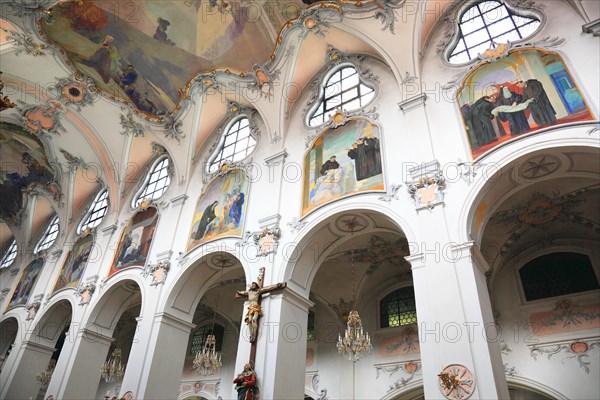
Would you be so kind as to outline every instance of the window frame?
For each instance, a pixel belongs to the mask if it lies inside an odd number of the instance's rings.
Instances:
[[[221,165],[225,162],[231,165],[242,162],[252,155],[258,146],[259,144],[259,135],[254,121],[251,115],[245,112],[242,112],[228,119],[217,131],[219,135],[219,139],[207,159],[205,164],[204,173],[208,175],[215,175],[220,169]],[[218,156],[225,147],[226,138],[232,128],[240,120],[245,119],[248,121],[249,137],[253,138],[255,142],[253,149],[242,158],[236,161],[229,161],[222,159],[220,164],[216,166],[215,170],[211,171],[211,168]],[[237,142],[237,136],[235,141],[231,144],[235,146]],[[235,156],[236,152],[232,155]],[[248,147],[246,147],[247,152]]]
[[[16,239],[13,235],[12,239],[13,239],[11,243],[8,247],[6,251],[0,260],[0,270],[11,267],[14,263],[15,262],[18,255],[19,247],[17,243]],[[11,261],[7,265],[3,266],[1,265],[13,254],[14,254],[14,256]],[[12,250],[14,246],[14,253]]]
[[[461,26],[461,21],[463,17],[467,12],[481,3],[492,1],[496,2],[505,7],[512,16],[537,19],[539,22],[537,29],[527,36],[515,41],[511,41],[511,44],[519,44],[527,41],[540,33],[546,24],[547,19],[544,13],[538,8],[520,8],[512,5],[510,1],[504,0],[466,0],[463,4],[456,8],[449,17],[451,24],[451,38],[445,45],[443,50],[440,55],[444,64],[448,66],[458,68],[467,66],[481,61],[477,55],[467,61],[454,63],[449,60],[453,52],[456,48],[463,37]],[[476,30],[485,29],[490,25],[484,24],[484,26]],[[512,30],[501,35],[514,31]]]
[[[167,171],[167,175],[169,182],[166,186],[165,190],[159,197],[150,199],[153,201],[157,200],[163,197],[170,187],[172,182],[172,174],[173,162],[168,154],[162,154],[153,161],[150,166],[146,171],[144,180],[133,196],[131,201],[130,206],[132,210],[135,210],[140,206],[136,204],[148,185],[152,175],[154,171],[157,167],[163,160],[168,159]]]
[[[598,254],[581,244],[572,246],[558,246],[533,252],[525,257],[520,258],[519,263],[514,265],[513,270],[513,283],[517,286],[521,305],[524,306],[531,306],[543,304],[554,304],[561,299],[566,298],[572,299],[583,298],[590,296],[596,296],[598,289],[591,290],[580,292],[549,297],[533,300],[527,300],[525,295],[523,283],[521,277],[520,270],[530,262],[540,257],[555,253],[561,253],[566,252],[582,254],[588,257],[594,272],[599,283],[600,283],[600,265],[598,265],[596,259]],[[504,264],[511,262],[511,260],[506,260]]]
[[[310,106],[305,113],[304,120],[305,129],[318,129],[328,124],[330,120],[326,118],[323,122],[316,125],[310,125],[311,120],[325,101],[327,83],[335,74],[343,69],[350,67],[354,69],[358,75],[359,83],[358,88],[361,84],[373,89],[373,98],[359,107],[351,110],[345,110],[342,103],[339,108],[346,113],[354,112],[363,109],[374,102],[379,95],[379,86],[374,82],[365,78],[363,73],[360,68],[358,68],[356,64],[350,61],[345,61],[330,67],[324,75],[316,80],[319,84],[318,94]],[[346,91],[342,91],[329,97],[330,98],[342,93]],[[360,100],[362,96],[359,95],[356,99]]]
[[[43,234],[42,234],[37,242],[36,246],[34,248],[33,254],[36,255],[43,251],[46,251],[53,247],[57,241],[61,231],[60,219],[57,213],[54,213],[54,216],[50,220],[49,224],[46,227]],[[41,249],[40,248],[45,239],[49,234],[51,229],[54,225],[55,220],[57,222],[57,226],[56,235],[52,242],[47,248]]]
[[[205,327],[210,327],[213,323],[212,321],[204,321],[197,326],[190,334],[189,344],[187,352],[185,357],[195,357],[196,353],[192,353],[193,347],[193,342],[195,334],[200,330]],[[214,323],[215,329],[219,325],[223,330],[223,334],[221,344],[221,349],[217,349],[218,339],[216,333],[214,333],[216,341],[215,348],[215,352],[222,352],[225,346],[226,332],[226,328],[224,324],[216,320]],[[204,340],[200,346],[200,352],[204,347],[206,340]],[[210,328],[207,332],[207,336],[210,330]],[[213,332],[215,332],[214,327]]]
[[[102,187],[94,197],[92,202],[88,205],[87,210],[84,215],[77,227],[76,233],[79,235],[83,233],[84,229],[83,226],[89,224],[89,220],[92,214],[98,210],[94,211],[94,207],[98,202],[99,198],[106,192],[106,198],[107,204],[103,215],[100,219],[100,222],[95,227],[89,229],[93,229],[101,225],[108,212],[110,208],[110,198],[109,194],[108,189]]]
[[[418,316],[416,304],[416,294],[415,297],[415,314],[417,318],[416,322],[411,324],[394,326],[382,327],[381,312],[381,303],[384,298],[396,291],[403,289],[407,287],[412,287],[414,293],[415,289],[414,282],[403,282],[399,284],[392,286],[376,299],[377,308],[376,310],[377,314],[376,316],[377,326],[376,331],[402,330],[408,327],[414,327],[418,326]]]

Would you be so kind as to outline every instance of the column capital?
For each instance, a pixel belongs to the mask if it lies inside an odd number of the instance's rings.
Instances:
[[[180,330],[189,334],[192,329],[196,327],[196,325],[190,322],[184,320],[180,318],[164,312],[155,314],[154,319],[154,323],[164,323],[172,327]]]
[[[454,244],[451,248],[453,260],[458,261],[465,259],[469,260],[479,268],[481,272],[485,274],[491,270],[491,267],[481,252],[477,244],[473,241],[469,241],[467,242]]]

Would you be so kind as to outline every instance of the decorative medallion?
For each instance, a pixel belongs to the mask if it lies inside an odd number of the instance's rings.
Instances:
[[[561,165],[560,161],[557,157],[549,155],[539,155],[529,158],[519,169],[519,174],[526,179],[537,179],[551,174],[557,170]]]
[[[475,388],[475,383],[474,378],[469,369],[462,365],[458,364],[451,364],[444,368],[438,376],[439,378],[439,385],[441,393],[448,399],[458,399],[465,400],[471,397]]]
[[[74,104],[79,112],[82,106],[92,104],[94,99],[98,92],[95,85],[91,79],[78,73],[71,77],[59,79],[57,83],[53,88],[57,93],[58,100],[67,105]]]

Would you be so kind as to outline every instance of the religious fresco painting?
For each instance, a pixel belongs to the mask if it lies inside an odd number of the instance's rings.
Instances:
[[[76,241],[66,258],[63,265],[54,287],[53,292],[68,288],[74,288],[78,285],[94,246],[94,237],[92,234],[88,234]]]
[[[519,136],[552,126],[569,123],[594,119],[576,83],[558,54],[535,49],[527,49],[512,52],[506,57],[481,65],[468,75],[457,95],[458,102],[474,159],[500,144]]]
[[[131,267],[144,267],[150,250],[159,215],[156,207],[151,207],[138,211],[131,219],[122,234],[119,244],[115,253],[114,260],[108,274],[109,277],[123,269]]]
[[[25,305],[28,303],[31,293],[43,266],[44,262],[44,258],[37,258],[30,263],[23,271],[9,303],[8,304],[7,309],[18,306]]]
[[[16,223],[20,212],[24,204],[24,196],[23,192],[29,185],[37,185],[46,189],[55,196],[60,196],[60,188],[56,180],[56,172],[49,162],[46,151],[41,141],[36,136],[17,125],[5,122],[0,122],[0,160],[2,160],[2,167],[0,171],[0,212],[0,218]]]
[[[207,1],[193,0],[171,1],[158,0],[123,2],[111,0],[84,1],[60,3],[51,9],[51,16],[42,22],[41,27],[48,40],[62,48],[75,68],[95,81],[96,85],[116,98],[133,103],[141,111],[154,115],[174,111],[188,82],[201,72],[209,72],[213,69],[226,66],[238,73],[251,71],[254,63],[268,62],[276,42],[269,34],[272,23],[261,10],[262,4],[237,0],[224,0]],[[280,27],[276,26],[273,31],[278,32]]]
[[[199,198],[193,219],[187,247],[188,251],[204,242],[214,239],[227,236],[238,237],[242,236],[248,200],[249,181],[245,171],[236,168],[214,178]]]
[[[383,167],[379,127],[364,119],[354,119],[348,121],[345,125],[335,128],[328,129],[316,139],[304,159],[304,186],[302,212],[303,216],[320,206],[336,199],[359,192],[384,190]]]

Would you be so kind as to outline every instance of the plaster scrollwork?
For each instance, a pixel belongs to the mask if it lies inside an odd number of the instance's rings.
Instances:
[[[459,174],[462,180],[463,180],[470,185],[475,179],[481,166],[480,164],[473,162],[464,162],[459,159],[457,165]]]
[[[267,66],[259,64],[254,64],[252,68],[252,74],[250,74],[253,80],[253,82],[247,84],[246,87],[251,91],[260,93],[260,97],[264,97],[270,100],[273,96],[274,86],[273,81],[279,79],[280,70],[276,70],[270,73]]]
[[[325,124],[318,126],[316,130],[311,134],[307,135],[305,139],[305,148],[308,149],[312,144],[315,139],[328,129],[335,129],[346,124],[349,121],[360,117],[365,118],[371,121],[377,121],[379,116],[376,105],[368,109],[364,108],[348,112],[342,111],[336,111]]]
[[[421,370],[421,363],[418,361],[410,361],[406,362],[400,362],[388,364],[374,365],[376,372],[376,379],[379,379],[381,373],[387,373],[389,378],[396,373],[400,373],[401,376],[392,384],[387,388],[387,393],[406,387],[410,383],[411,383],[416,376],[420,374]]]
[[[0,28],[3,32],[7,33],[6,39],[8,42],[12,42],[12,46],[16,49],[15,54],[17,56],[23,53],[36,57],[46,55],[46,51],[48,48],[45,44],[37,42],[30,36],[23,33],[5,29],[6,28]]]
[[[378,200],[383,201],[389,203],[393,200],[398,200],[399,198],[399,191],[402,186],[402,184],[397,184],[393,183],[387,193],[384,194],[379,197]]]
[[[508,363],[504,363],[504,370],[505,376],[509,377],[513,377],[518,375],[519,374],[515,367],[514,366],[510,367]]]
[[[10,290],[9,288],[5,288],[0,291],[0,304],[5,299],[8,294]]]
[[[419,211],[423,209],[431,210],[436,206],[444,203],[444,198],[445,180],[438,161],[434,160],[417,167],[409,170],[413,180],[406,182],[408,192],[414,201],[416,210]]]
[[[308,222],[302,220],[297,217],[294,217],[291,221],[287,223],[287,225],[290,229],[292,233],[295,233],[299,231],[305,226],[306,226]]]
[[[303,31],[302,37],[310,33],[311,33],[324,38],[328,28],[334,23],[340,23],[343,19],[343,14],[337,5],[329,4],[321,4],[320,7],[313,7],[302,10],[297,20],[293,23],[288,25],[288,27],[301,27]]]
[[[128,136],[130,135],[136,137],[141,136],[143,137],[145,133],[144,125],[142,123],[138,122],[132,111],[121,106],[121,111],[127,111],[127,114],[120,114],[120,124],[122,128],[120,134]]]
[[[73,155],[67,151],[61,148],[60,151],[66,159],[70,169],[75,170],[79,168],[88,168],[88,163],[87,163],[80,157],[75,156]]]
[[[593,338],[588,340],[577,340],[567,343],[563,343],[543,345],[537,345],[530,347],[530,354],[537,362],[537,356],[546,355],[549,360],[555,355],[564,352],[567,354],[560,362],[564,365],[566,360],[575,359],[578,363],[580,368],[584,370],[586,374],[589,374],[590,356],[590,352],[595,348],[600,348],[600,338]]]
[[[450,91],[455,90],[460,87],[464,79],[474,70],[482,64],[493,62],[508,56],[511,51],[523,48],[537,48],[547,50],[561,46],[566,43],[567,39],[556,36],[548,36],[536,41],[510,42],[509,40],[507,43],[498,45],[494,48],[489,49],[472,60],[473,64],[468,68],[457,74],[448,82],[442,86],[442,90]]]
[[[76,291],[76,295],[80,298],[79,306],[83,306],[89,304],[91,300],[92,296],[96,290],[97,285],[96,284],[99,276],[96,275],[86,278],[85,282],[82,280],[79,284]],[[105,282],[104,279],[100,284],[100,289]]]
[[[588,130],[586,133],[591,136],[592,134],[600,132],[600,124],[599,126],[595,126],[589,129]]]
[[[35,105],[30,105],[17,100],[18,103],[17,110],[19,114],[19,122],[26,130],[34,134],[40,135],[47,134],[60,134],[60,132],[65,130],[61,123],[61,119],[64,109],[62,105],[55,101],[49,101]]]
[[[257,248],[258,256],[261,257],[276,253],[281,235],[281,231],[278,225],[271,227],[265,227],[262,231],[253,233],[251,237],[254,244]]]
[[[157,286],[165,282],[169,271],[171,267],[171,263],[167,260],[163,260],[154,264],[149,264],[141,273],[144,278],[152,274],[152,279],[151,286]]]
[[[183,122],[178,119],[174,114],[169,113],[169,114],[160,115],[162,119],[161,123],[164,136],[168,139],[172,139],[176,140],[179,145],[181,141],[187,136],[183,132],[182,125],[183,127]]]
[[[31,303],[26,307],[27,312],[26,321],[29,321],[34,319],[41,306],[41,301],[35,301]]]
[[[395,24],[398,20],[396,13],[396,10],[402,8],[404,5],[406,0],[384,0],[378,2],[379,9],[376,10],[374,14],[375,19],[381,20],[383,24],[382,30],[386,30],[389,29],[392,34],[395,34]]]
[[[55,91],[57,95],[57,99],[65,105],[74,105],[78,111],[81,111],[81,107],[89,105],[93,103],[99,92],[95,84],[90,78],[79,73],[72,75],[74,76],[63,78],[56,78],[58,81],[51,89]]]

